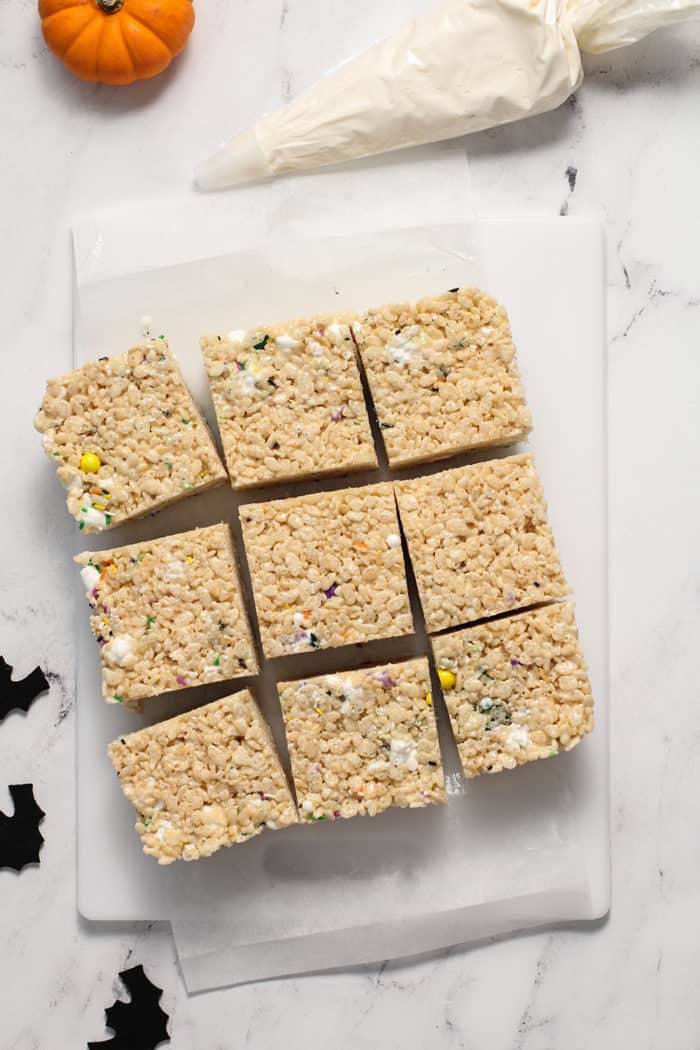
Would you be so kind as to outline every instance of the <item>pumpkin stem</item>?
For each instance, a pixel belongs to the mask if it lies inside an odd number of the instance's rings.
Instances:
[[[124,0],[96,0],[97,5],[105,14],[113,14],[119,11],[123,5]]]

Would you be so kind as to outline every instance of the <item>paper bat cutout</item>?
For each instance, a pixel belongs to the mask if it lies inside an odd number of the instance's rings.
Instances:
[[[35,801],[32,784],[10,786],[9,790],[14,804],[14,814],[10,818],[0,810],[0,868],[11,868],[18,872],[31,863],[39,863],[39,854],[44,841],[38,827],[45,815]]]
[[[15,709],[27,712],[35,699],[42,693],[49,689],[49,684],[41,668],[37,667],[23,679],[18,681],[11,681],[12,666],[7,663],[4,658],[0,656],[0,722],[2,722],[7,714]]]
[[[159,1006],[159,1001],[163,993],[161,989],[151,983],[145,974],[142,966],[138,965],[118,975],[130,994],[130,999],[128,1003],[117,1001],[109,1008],[105,1010],[107,1027],[113,1030],[115,1034],[111,1040],[88,1043],[88,1050],[98,1050],[103,1047],[109,1050],[153,1050],[162,1043],[171,1041],[167,1029],[169,1017]]]

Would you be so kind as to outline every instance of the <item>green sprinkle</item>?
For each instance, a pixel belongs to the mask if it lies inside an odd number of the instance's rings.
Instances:
[[[112,517],[110,514],[105,514],[106,525],[107,524],[108,525],[111,523]]]
[[[559,753],[557,749],[554,749],[550,750],[548,758],[549,757],[553,757],[557,755]]]
[[[124,702],[123,701],[123,698],[119,696],[115,695],[113,698],[115,702],[120,703]]]
[[[220,657],[218,656],[214,659],[213,664],[213,666],[219,666],[220,662]]]
[[[169,470],[172,471],[173,467],[173,463],[171,462],[166,461],[166,465]]]
[[[82,530],[84,529],[84,522],[81,521],[79,524],[79,529]]]
[[[150,820],[144,820],[143,823],[144,827],[146,827],[146,828],[150,826]]]
[[[395,426],[393,424],[384,422],[380,422],[379,426],[381,430],[383,430],[391,429]]]
[[[241,361],[240,364],[241,370],[245,370],[246,369],[247,361]]]
[[[157,337],[161,340],[164,340],[165,338],[166,337],[162,334]]]
[[[53,454],[54,457],[59,457],[60,455],[60,453],[56,451],[54,451]]]
[[[309,632],[308,641],[312,648],[319,649],[321,644],[317,636],[313,632]]]
[[[186,418],[182,418],[181,420],[182,424],[187,425],[190,423],[190,420]]]
[[[269,340],[269,337],[266,333],[259,342],[253,345],[255,350],[260,350],[264,349]]]
[[[193,488],[193,484],[189,483],[183,483],[181,486],[182,489],[191,489]]]
[[[146,620],[147,628],[149,628],[154,622],[154,618],[150,616],[147,616]]]

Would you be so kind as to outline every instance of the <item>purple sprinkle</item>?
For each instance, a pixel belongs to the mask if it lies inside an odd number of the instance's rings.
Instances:
[[[136,558],[131,557],[130,560],[131,564],[136,564],[137,560]]]
[[[102,609],[103,607],[103,612],[105,615],[109,615],[109,610],[107,606],[103,604]]]
[[[179,675],[177,676],[176,677],[176,682],[181,685],[184,686],[186,685],[186,681],[184,677],[180,675]]]
[[[513,657],[510,661],[511,666],[515,667],[516,666],[521,666],[520,661],[514,658]]]
[[[240,371],[244,370],[243,369],[243,365],[240,362],[236,361],[237,370]]]
[[[341,406],[341,407],[332,413],[331,419],[334,421],[339,421],[343,419],[345,414],[345,406]]]
[[[386,670],[384,670],[374,676],[379,682],[384,689],[389,689],[395,687],[397,683]]]
[[[508,606],[512,606],[515,602],[515,596],[512,594],[507,594],[505,598],[506,603]]]
[[[307,638],[307,632],[303,631],[297,631],[293,637],[293,641],[297,642]]]
[[[318,334],[322,336],[325,334],[325,328],[321,326],[319,326],[318,330]]]
[[[324,595],[328,599],[332,598],[336,594],[338,586],[337,583],[333,583],[329,589],[323,591]]]
[[[91,593],[93,598],[96,599],[98,598],[98,592],[96,588],[93,588]]]
[[[338,818],[341,816],[341,812],[339,811],[334,811],[334,818]]]
[[[99,638],[98,641],[98,645],[103,646],[106,644],[106,640],[103,638]]]
[[[262,792],[261,791],[260,796],[261,800],[268,800],[272,797]]]

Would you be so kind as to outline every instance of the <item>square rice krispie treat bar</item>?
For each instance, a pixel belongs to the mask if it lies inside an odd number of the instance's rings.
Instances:
[[[477,289],[458,289],[410,304],[387,305],[371,310],[353,324],[353,332],[360,351],[391,467],[443,458],[466,450],[516,443],[531,430],[531,422],[515,360],[515,350],[506,311],[495,301]]]
[[[278,685],[301,820],[321,820],[365,814],[374,815],[391,806],[416,807],[446,801],[443,772],[431,694],[428,661],[423,658],[401,663],[283,683]]]
[[[244,506],[239,509],[264,653],[271,657],[409,634],[413,629],[397,515],[391,484],[377,485],[312,494],[301,497]]]
[[[81,575],[92,610],[91,627],[101,650],[103,695],[106,702],[130,704],[168,691],[251,675],[258,671],[255,651],[241,593],[241,587],[229,527],[222,524],[111,550],[78,554],[75,560],[83,566]]]
[[[164,339],[157,339],[119,356],[93,361],[66,375],[49,381],[42,405],[34,421],[47,454],[56,464],[58,477],[67,488],[67,509],[86,533],[100,532],[152,512],[195,492],[223,484],[227,477],[209,432],[186,387],[175,360]]]
[[[554,604],[441,636],[432,640],[436,663],[464,771],[471,778],[485,772],[496,772],[573,749],[593,727],[593,701],[571,602]]]
[[[245,690],[121,738],[109,745],[109,754],[124,793],[139,814],[135,827],[142,840],[144,852],[165,865],[179,859],[189,861],[209,856],[222,847],[245,841],[267,828],[278,829],[298,822],[296,808],[268,728],[250,692]]]
[[[530,453],[454,469],[395,484],[399,509],[428,630],[434,632],[569,594],[547,518],[547,510],[542,486]]]
[[[348,317],[316,317],[249,331],[235,331],[226,336],[208,336],[201,341],[228,468],[234,489],[377,467],[377,464]]]

